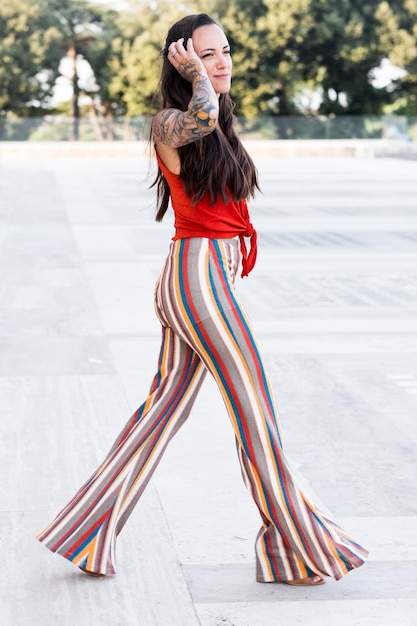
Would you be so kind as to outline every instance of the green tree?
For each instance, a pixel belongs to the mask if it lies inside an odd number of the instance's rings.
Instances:
[[[103,10],[82,0],[71,0],[71,2],[63,2],[59,0],[48,0],[48,7],[62,36],[62,50],[72,61],[72,114],[74,122],[73,127],[73,139],[77,141],[79,134],[79,120],[80,116],[79,99],[81,90],[79,84],[79,78],[77,66],[77,60],[81,57],[88,58],[89,49],[103,36]]]
[[[296,112],[294,97],[303,78],[302,73],[303,67],[300,61],[300,47],[312,22],[309,10],[311,0],[257,0],[250,2],[243,0],[235,0],[229,7],[222,20],[231,40],[234,64],[233,92],[236,96],[239,106],[238,111],[248,116],[265,115],[288,115]]]
[[[82,92],[90,97],[90,106],[89,111],[95,125],[97,139],[112,139],[112,124],[105,124],[103,129],[98,120],[98,114],[111,121],[115,116],[124,115],[125,111],[120,97],[112,95],[110,86],[114,77],[111,66],[111,62],[114,55],[114,43],[121,35],[118,17],[118,13],[112,10],[103,10],[101,14],[100,30],[99,35],[93,38],[89,45],[84,48],[83,55],[88,62],[93,72],[96,85],[95,90],[89,92],[84,88]]]
[[[402,78],[395,80],[391,88],[392,92],[393,104],[390,108],[391,112],[412,116],[417,116],[417,0],[398,0],[390,3],[385,1],[380,4],[377,15],[380,24],[378,33],[380,38],[382,47],[387,51],[387,56],[394,65],[404,69],[406,73]]]
[[[312,78],[322,91],[321,113],[378,114],[388,97],[386,92],[373,86],[371,79],[371,70],[379,66],[386,53],[381,43],[378,31],[379,25],[378,12],[380,0],[315,0],[311,0],[310,9],[312,22],[300,51],[300,58],[304,66],[304,77]]]
[[[232,42],[234,65],[233,93],[239,104],[238,111],[247,116],[271,115],[276,116],[300,113],[302,108],[300,95],[305,91],[314,92],[321,97],[321,106],[313,113],[360,114],[378,114],[399,95],[407,96],[408,111],[415,111],[417,78],[416,24],[417,0],[396,0],[388,3],[380,0],[267,0],[234,0],[220,16]],[[407,69],[407,75],[396,83],[395,92],[390,85],[380,89],[373,84],[372,72],[387,56],[394,64]]]
[[[30,0],[3,0],[0,7],[0,115],[11,111],[22,116],[44,111],[48,105],[61,58],[68,55],[72,60],[74,138],[78,137],[79,99],[81,92],[76,59],[85,58],[93,70],[97,87],[88,94],[91,100],[90,112],[96,114],[94,103],[99,101],[99,112],[105,116],[145,116],[154,113],[154,98],[160,73],[160,52],[168,27],[183,15],[205,11],[220,19],[231,42],[234,65],[232,93],[237,103],[237,115],[248,117],[271,116],[275,118],[301,112],[320,113],[378,114],[390,106],[391,110],[411,115],[417,113],[417,0],[309,0],[185,0],[180,4],[172,0],[129,0],[116,12],[83,0],[40,0],[33,4]],[[404,68],[406,75],[385,88],[377,88],[372,79],[373,70],[387,57],[397,66]],[[320,109],[305,104],[301,95],[308,92],[321,95]]]
[[[46,4],[44,0],[34,3],[29,0],[2,0],[0,7],[0,115],[4,116],[11,112],[22,117],[32,115],[48,105],[55,79],[58,74],[58,68],[61,56],[59,45],[60,34],[54,22],[45,10]]]

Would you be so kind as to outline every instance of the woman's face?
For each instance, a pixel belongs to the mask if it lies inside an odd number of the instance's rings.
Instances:
[[[194,32],[192,36],[192,40],[195,51],[205,67],[210,80],[216,93],[219,94],[229,92],[231,85],[232,62],[229,43],[222,29],[216,25],[212,24],[199,27]]]

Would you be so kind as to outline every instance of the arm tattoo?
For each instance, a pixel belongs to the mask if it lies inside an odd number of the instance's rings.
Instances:
[[[218,117],[219,102],[210,81],[206,75],[200,73],[198,63],[193,59],[185,59],[180,63],[179,73],[193,84],[193,93],[186,112],[171,108],[160,112],[153,120],[152,129],[154,137],[169,146],[176,148],[200,139],[214,130]]]

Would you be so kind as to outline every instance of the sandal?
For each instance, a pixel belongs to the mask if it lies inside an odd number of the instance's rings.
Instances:
[[[313,577],[299,579],[284,581],[283,582],[288,585],[295,586],[315,586],[320,585],[325,583],[324,579],[322,578],[318,575],[314,575]]]
[[[79,569],[84,573],[94,577],[104,577],[105,575],[100,573],[94,572],[83,568],[79,566]]]

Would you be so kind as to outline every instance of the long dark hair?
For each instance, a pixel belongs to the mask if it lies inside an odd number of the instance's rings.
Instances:
[[[211,202],[215,203],[219,194],[225,202],[229,201],[227,191],[235,201],[254,196],[255,192],[259,188],[257,172],[252,160],[239,139],[234,129],[235,119],[233,113],[235,105],[227,92],[219,95],[219,110],[218,129],[203,138],[178,149],[181,164],[180,175],[186,192],[194,205],[207,193]],[[184,36],[184,46],[196,29],[206,25],[219,25],[215,20],[205,13],[185,17],[174,24],[168,32],[162,54],[163,58],[158,97],[160,109],[176,108],[186,112],[192,95],[192,84],[183,78],[168,60],[168,46]],[[157,208],[156,221],[162,221],[169,204],[170,192],[168,184],[159,167],[153,186],[157,187]]]

